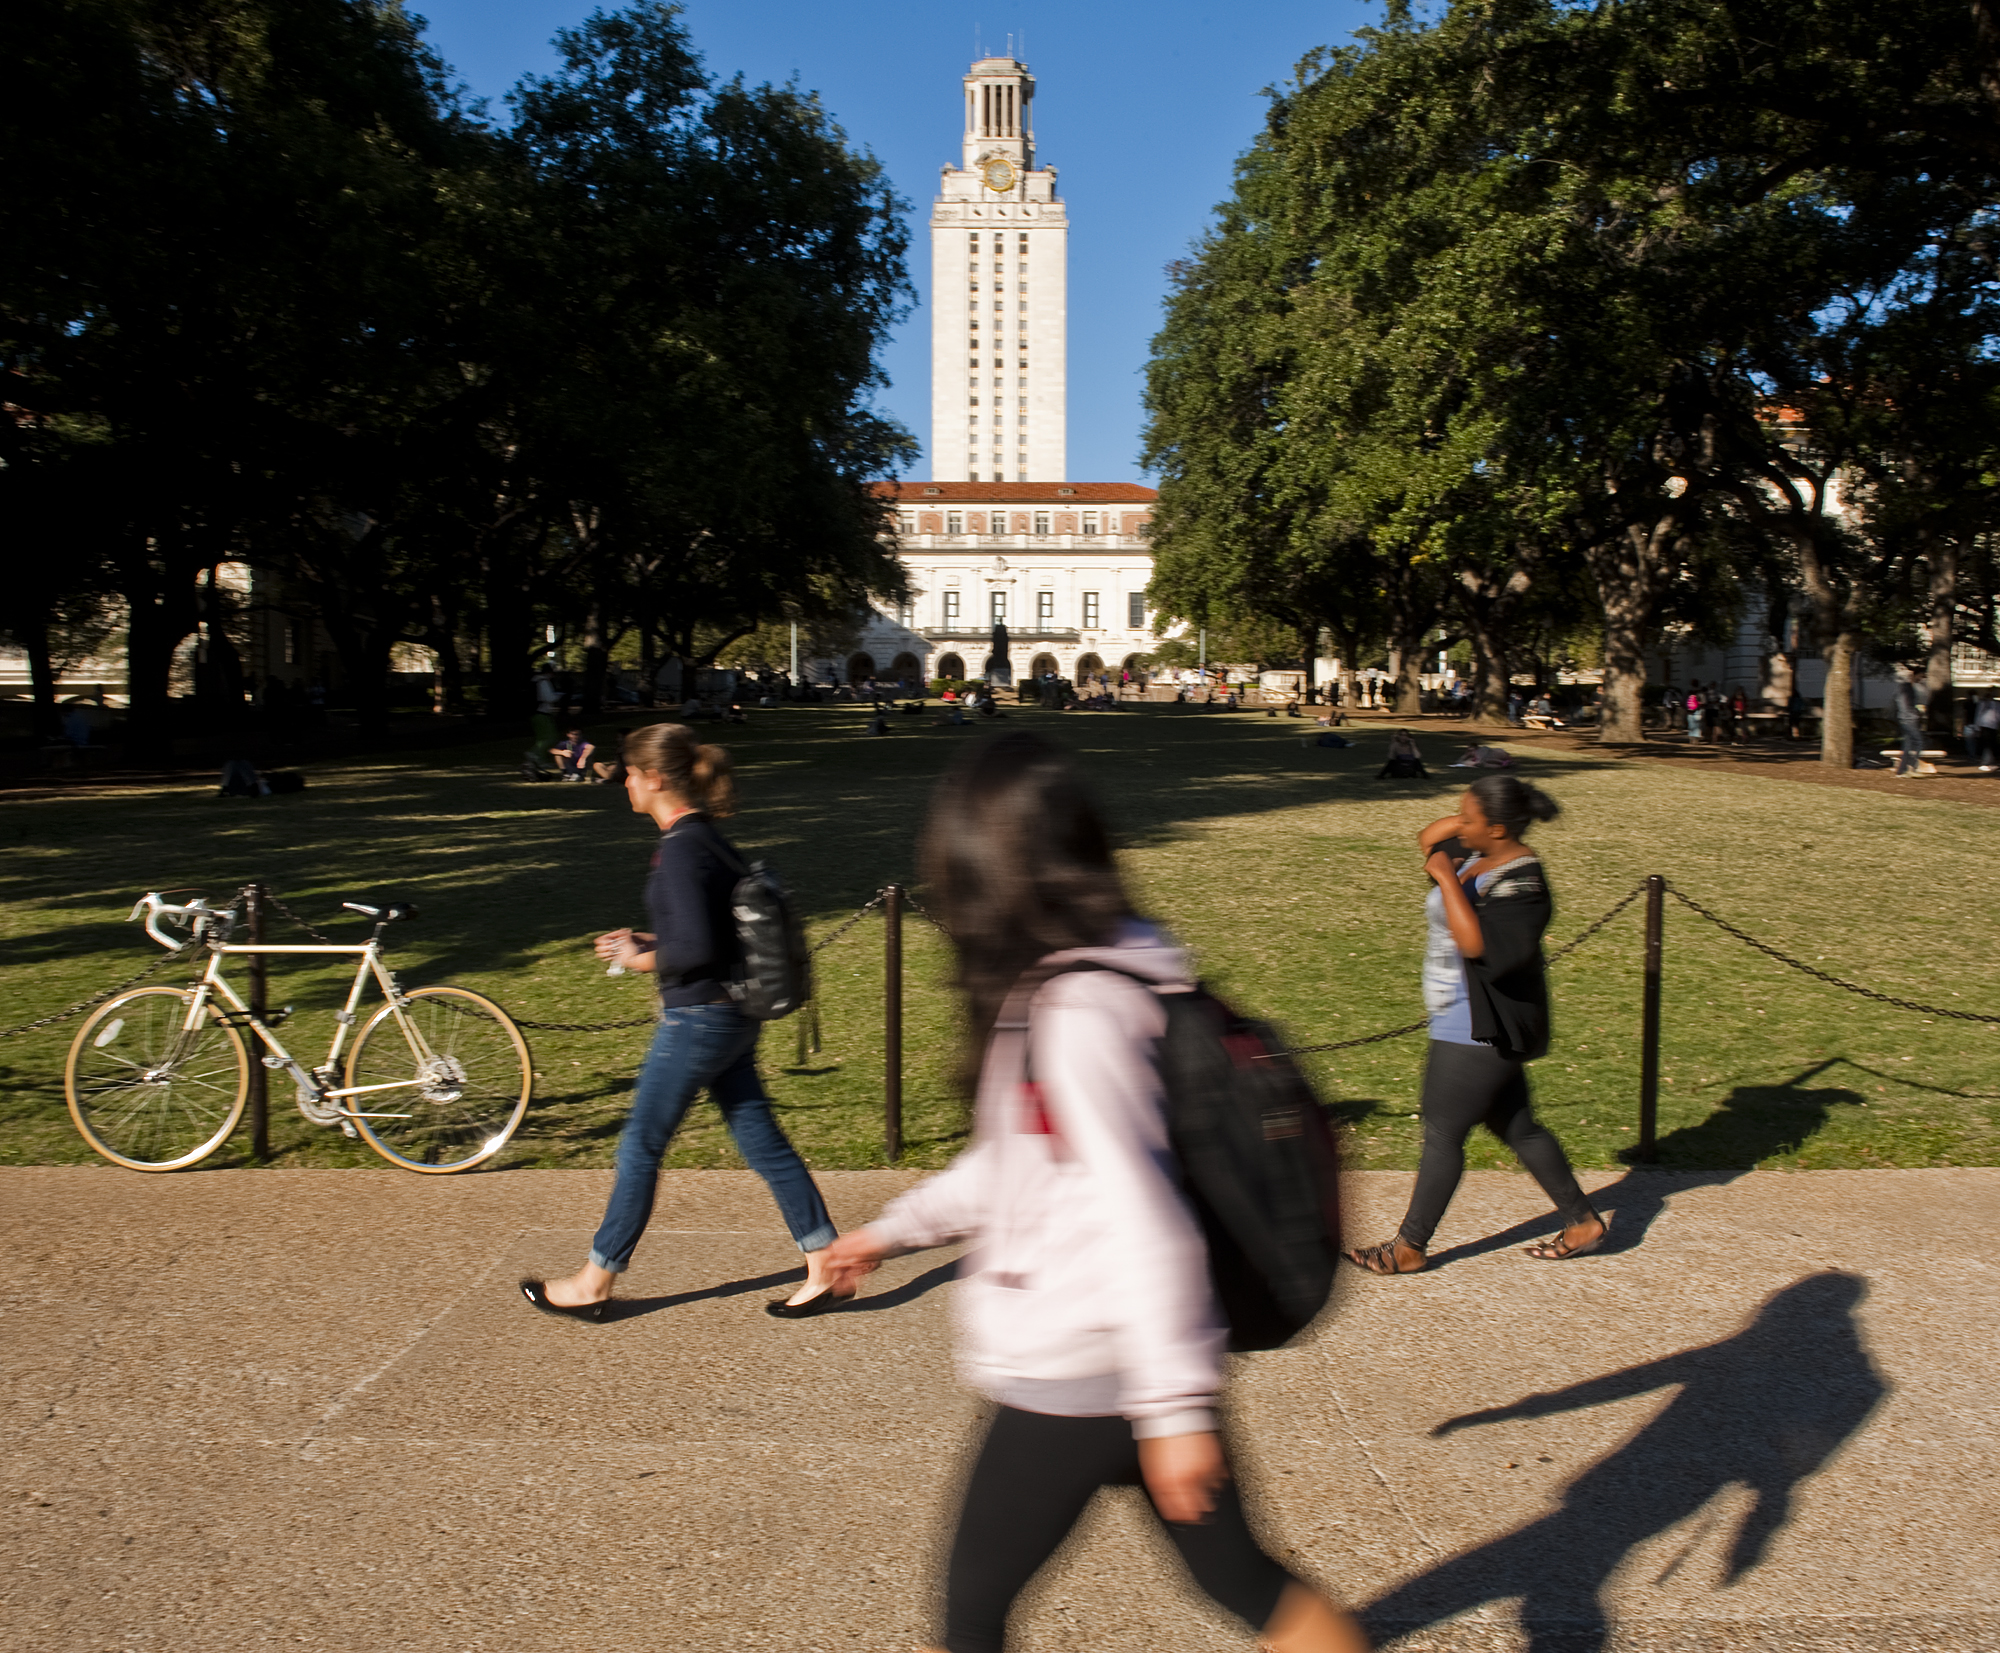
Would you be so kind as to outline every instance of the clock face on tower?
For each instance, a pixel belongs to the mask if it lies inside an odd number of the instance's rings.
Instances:
[[[1016,181],[1016,171],[1011,162],[1004,158],[996,157],[982,163],[980,169],[985,186],[996,193],[1003,193],[1013,188]]]

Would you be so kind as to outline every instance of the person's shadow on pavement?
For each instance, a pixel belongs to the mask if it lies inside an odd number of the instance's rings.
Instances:
[[[1559,1508],[1522,1528],[1438,1564],[1375,1601],[1363,1614],[1373,1637],[1384,1642],[1499,1599],[1520,1598],[1523,1629],[1534,1653],[1590,1653],[1604,1645],[1610,1626],[1604,1586],[1630,1550],[1694,1515],[1733,1483],[1747,1487],[1754,1500],[1730,1544],[1723,1583],[1729,1584],[1760,1563],[1788,1517],[1795,1486],[1820,1468],[1875,1408],[1888,1389],[1863,1345],[1853,1311],[1867,1289],[1859,1276],[1830,1272],[1807,1277],[1771,1296],[1744,1330],[1725,1340],[1506,1405],[1449,1419],[1431,1432],[1437,1437],[1486,1423],[1547,1416],[1679,1385],[1682,1392],[1633,1437],[1568,1483]],[[1700,1532],[1654,1582],[1663,1584],[1701,1536]]]

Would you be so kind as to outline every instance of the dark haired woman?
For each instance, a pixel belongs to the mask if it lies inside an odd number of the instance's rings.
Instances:
[[[760,1024],[744,1016],[725,989],[740,964],[730,897],[743,865],[713,823],[734,811],[734,789],[727,751],[704,744],[684,724],[660,723],[629,731],[621,745],[626,788],[633,812],[651,816],[661,833],[644,892],[653,931],[616,930],[596,939],[597,956],[625,970],[656,974],[662,1011],[617,1150],[615,1183],[587,1264],[575,1274],[558,1280],[523,1279],[519,1288],[534,1307],[571,1318],[598,1320],[650,1219],[660,1163],[696,1092],[708,1088],[747,1164],[762,1176],[807,1264],[807,1280],[788,1301],[767,1303],[767,1311],[786,1319],[819,1313],[853,1293],[833,1293],[826,1285],[822,1257],[837,1234],[812,1177],[778,1123],[754,1065]]]
[[[957,982],[968,1003],[977,1115],[973,1147],[829,1252],[829,1278],[846,1288],[885,1257],[966,1239],[957,1289],[964,1375],[997,1404],[966,1489],[948,1565],[943,1646],[950,1653],[1001,1653],[1010,1606],[1104,1485],[1139,1486],[1200,1587],[1283,1653],[1360,1653],[1367,1645],[1355,1623],[1269,1557],[1249,1532],[1215,1414],[1225,1333],[1209,1277],[1204,1239],[1176,1181],[1154,1048],[1167,1020],[1156,996],[1191,982],[1185,953],[1134,913],[1116,870],[1108,834],[1074,767],[1054,746],[1024,731],[966,752],[938,789],[923,836],[922,870],[957,951]]]
[[[1492,773],[1475,780],[1461,798],[1458,813],[1423,828],[1418,841],[1434,886],[1427,900],[1429,935],[1423,978],[1431,1034],[1421,1095],[1424,1146],[1412,1199],[1396,1237],[1380,1244],[1347,1252],[1352,1261],[1378,1274],[1416,1273],[1426,1266],[1428,1244],[1464,1173],[1464,1141],[1482,1122],[1516,1154],[1554,1204],[1565,1225],[1560,1235],[1525,1249],[1533,1257],[1554,1261],[1584,1255],[1602,1245],[1608,1228],[1579,1186],[1558,1141],[1533,1116],[1525,1064],[1547,1053],[1549,1010],[1541,942],[1553,908],[1541,861],[1523,840],[1531,823],[1555,818],[1559,807],[1546,793],[1513,775]]]

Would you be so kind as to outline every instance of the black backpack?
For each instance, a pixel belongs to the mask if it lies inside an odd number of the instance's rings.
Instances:
[[[1337,1144],[1320,1102],[1270,1026],[1242,1016],[1203,988],[1155,993],[1168,1021],[1159,1049],[1169,1138],[1180,1167],[1182,1188],[1204,1231],[1217,1299],[1229,1326],[1229,1349],[1244,1352],[1281,1347],[1314,1321],[1331,1297],[1341,1242]],[[1156,990],[1147,978],[1100,963],[1078,963],[1050,973],[1105,969]]]
[[[738,1009],[754,1021],[774,1021],[795,1012],[812,997],[810,954],[801,925],[780,879],[762,861],[745,864],[732,848],[725,848],[739,876],[729,898],[738,941],[739,974],[723,985]]]

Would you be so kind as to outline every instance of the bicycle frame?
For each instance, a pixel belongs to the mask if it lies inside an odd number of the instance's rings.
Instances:
[[[433,1054],[404,1011],[403,996],[395,979],[382,960],[378,938],[365,943],[356,945],[235,944],[210,940],[207,968],[194,986],[182,1033],[193,1036],[211,997],[228,1004],[230,1017],[251,1028],[276,1057],[261,1057],[266,1066],[288,1072],[298,1090],[301,1105],[308,1099],[335,1102],[341,1115],[352,1118],[409,1118],[409,1114],[356,1111],[346,1099],[368,1093],[414,1088],[426,1082],[423,1077],[367,1086],[341,1087],[322,1084],[318,1074],[334,1072],[354,1023],[365,983],[371,976],[379,984],[421,1072]],[[324,1064],[317,1070],[307,1070],[286,1048],[272,1029],[243,1002],[222,973],[222,960],[230,955],[356,955],[356,972],[343,1009],[336,1013],[337,1026]]]

